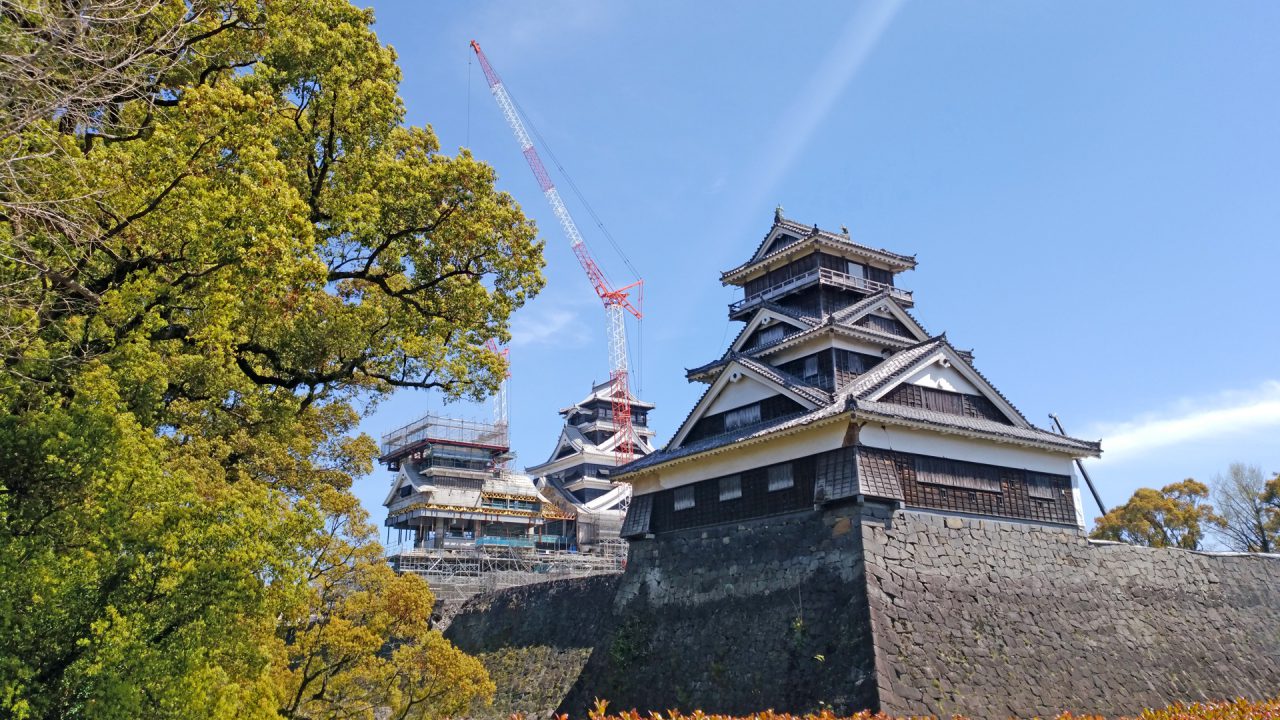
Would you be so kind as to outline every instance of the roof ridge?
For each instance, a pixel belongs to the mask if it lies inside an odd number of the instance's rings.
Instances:
[[[850,396],[862,396],[874,392],[889,382],[912,363],[916,362],[924,353],[920,351],[932,346],[938,346],[946,342],[944,334],[918,342],[901,349],[886,358],[880,363],[850,383],[846,392]]]
[[[872,307],[876,302],[880,302],[887,299],[891,299],[890,291],[887,289],[882,289],[870,295],[863,299],[844,308],[835,311],[829,314],[829,319],[835,319],[838,317],[842,320],[847,317]]]
[[[747,261],[729,270],[722,272],[722,276],[736,272],[748,266],[761,261],[787,248],[783,248],[761,255],[774,230],[780,226],[801,233],[800,241],[812,237],[825,238],[850,245],[870,253],[874,253],[893,258],[915,267],[916,255],[906,255],[883,248],[877,248],[854,241],[849,233],[839,233],[819,228],[817,224],[810,226],[784,216],[776,210],[773,223]]]
[[[892,416],[915,422],[945,426],[974,432],[1033,441],[1097,453],[1101,450],[1100,443],[1062,435],[1034,426],[1027,428],[1015,425],[1007,425],[982,418],[975,418],[880,401],[852,399],[850,409],[875,414]]]
[[[802,394],[809,393],[808,398],[822,405],[830,405],[833,401],[832,394],[816,386],[806,383],[803,379],[747,355],[739,355],[735,360],[767,376],[772,375],[775,380],[780,381],[785,386]]]

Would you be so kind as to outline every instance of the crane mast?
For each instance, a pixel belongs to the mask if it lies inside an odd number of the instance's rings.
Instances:
[[[492,94],[518,141],[524,156],[570,243],[571,248],[606,310],[610,369],[610,391],[613,421],[621,440],[615,447],[615,455],[619,465],[629,462],[635,457],[634,436],[630,397],[625,312],[642,319],[642,312],[630,301],[629,290],[642,287],[642,280],[619,288],[613,288],[591,255],[574,221],[549,175],[506,89],[477,42],[473,40],[471,46],[478,59]]]
[[[493,413],[495,426],[504,438],[508,438],[507,443],[509,444],[508,409],[508,381],[511,375],[509,362],[508,367],[500,384],[498,392],[494,397]],[[485,348],[490,352],[500,357],[505,361],[509,359],[509,349],[500,347],[497,341],[491,338],[485,342]],[[509,450],[499,464],[499,468],[507,468],[510,456]]]

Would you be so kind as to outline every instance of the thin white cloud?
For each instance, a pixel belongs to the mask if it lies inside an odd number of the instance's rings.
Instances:
[[[1212,440],[1263,428],[1280,426],[1280,381],[1268,381],[1253,390],[1228,392],[1208,399],[1184,399],[1165,412],[1146,414],[1133,420],[1116,424],[1095,426],[1092,436],[1102,435],[1103,441],[1103,463],[1125,461],[1145,456],[1167,447]]]
[[[800,155],[885,33],[903,4],[903,0],[882,0],[859,4],[836,41],[803,88],[789,104],[778,106],[787,109],[769,136],[775,140],[753,174],[754,179],[744,199],[757,214],[762,204],[772,205],[768,197]]]
[[[510,345],[514,347],[525,347],[557,343],[576,345],[581,343],[582,334],[579,328],[582,319],[574,312],[562,309],[553,309],[548,311],[534,314],[524,314],[516,317],[512,323],[512,339]]]

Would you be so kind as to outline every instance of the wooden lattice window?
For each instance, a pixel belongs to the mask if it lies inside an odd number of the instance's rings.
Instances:
[[[1001,492],[1001,485],[998,471],[994,467],[978,464],[940,458],[917,456],[915,460],[915,468],[918,482],[986,492]]]
[[[788,489],[794,487],[794,479],[792,469],[792,465],[788,463],[768,467],[768,491],[773,492]]]
[[[858,324],[885,332],[889,334],[904,337],[912,337],[904,324],[895,318],[889,318],[873,315],[869,315],[858,321]]]
[[[1062,484],[1058,476],[1039,473],[1027,473],[1027,485],[1028,495],[1033,498],[1049,500],[1055,500],[1063,489]]]
[[[724,421],[725,431],[730,430],[760,422],[761,418],[761,407],[759,403],[753,403],[753,404],[725,412]]]
[[[781,340],[784,338],[786,329],[784,325],[775,325],[759,330],[754,344],[758,346],[768,345]]]
[[[695,507],[695,489],[693,485],[689,485],[674,489],[673,495],[673,509],[678,511],[691,509]]]
[[[731,475],[719,479],[719,500],[724,501],[741,498],[742,492],[741,475]]]

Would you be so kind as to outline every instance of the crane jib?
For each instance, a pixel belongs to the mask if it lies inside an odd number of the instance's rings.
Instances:
[[[636,439],[631,412],[631,397],[628,384],[627,345],[623,310],[639,318],[643,317],[640,309],[630,302],[628,290],[642,285],[641,281],[619,288],[612,287],[590,253],[548,173],[518,113],[514,102],[477,42],[473,40],[470,44],[478,59],[496,102],[516,137],[522,153],[561,225],[574,253],[606,310],[609,347],[611,418],[620,441],[615,447],[616,463],[621,466],[634,459]]]

